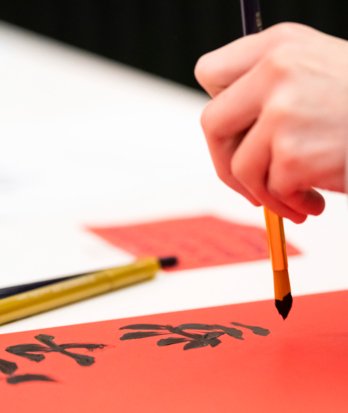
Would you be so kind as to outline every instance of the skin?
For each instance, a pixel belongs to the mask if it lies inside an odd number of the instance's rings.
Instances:
[[[301,223],[310,215],[319,215],[325,208],[324,198],[316,189],[345,192],[345,174],[346,150],[348,146],[348,42],[325,34],[303,25],[291,23],[282,23],[257,34],[242,38],[201,57],[196,64],[195,75],[198,81],[212,98],[204,110],[201,119],[203,129],[217,174],[227,185],[240,193],[255,205],[267,207],[279,215],[290,219],[296,223]]]

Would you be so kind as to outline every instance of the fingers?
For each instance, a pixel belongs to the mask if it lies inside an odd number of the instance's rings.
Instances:
[[[301,223],[306,219],[308,212],[305,208],[298,208],[298,205],[302,206],[301,202],[296,203],[296,199],[291,199],[292,202],[287,202],[287,199],[274,196],[268,189],[268,176],[272,160],[271,153],[270,138],[265,127],[263,120],[259,120],[247,134],[234,153],[231,160],[231,168],[233,176],[239,183],[244,188],[260,203],[279,215],[290,219],[296,223]]]
[[[232,175],[237,182],[261,204],[267,207],[282,217],[286,217],[297,223],[303,222],[308,215],[318,215],[322,213],[325,207],[325,201],[321,194],[312,188],[310,184],[305,183],[304,177],[310,168],[302,163],[297,154],[292,154],[287,144],[278,144],[284,140],[281,133],[274,135],[277,128],[275,116],[265,112],[248,132],[232,154],[230,166]],[[284,154],[279,153],[279,147],[288,148]],[[273,148],[277,149],[277,154]]]
[[[306,191],[299,191],[285,198],[284,201],[286,205],[304,216],[311,215],[320,215],[323,211],[325,207],[325,201],[323,197],[320,193],[313,189],[310,189]]]
[[[285,157],[278,155],[273,160],[272,147],[277,139],[277,121],[282,118],[279,114],[279,108],[265,109],[266,104],[265,97],[273,87],[273,82],[279,71],[266,61],[260,64],[213,99],[203,113],[202,122],[208,145],[218,176],[229,186],[244,196],[255,205],[264,205],[282,217],[286,217],[297,223],[303,222],[308,214],[316,215],[322,212],[324,205],[322,197],[314,191],[298,187],[300,182],[295,179],[299,171],[291,171]],[[260,70],[263,74],[263,83],[259,82]]]
[[[195,75],[197,80],[210,96],[215,96],[247,72],[266,56],[270,52],[280,45],[289,44],[301,37],[301,44],[305,41],[306,37],[302,33],[314,30],[302,25],[294,23],[281,23],[261,32],[256,35],[250,35],[239,39],[227,45],[205,55],[200,58],[197,63],[195,69]]]
[[[273,146],[273,160],[269,168],[269,172],[267,186],[269,192],[275,198],[282,199],[284,203],[294,210],[305,215],[318,215],[322,213],[325,207],[325,201],[321,194],[315,190],[311,188],[310,182],[310,166],[302,163],[299,159],[299,154],[292,152],[287,144],[281,141],[287,141],[286,137],[279,136],[275,136]]]
[[[233,169],[231,162],[237,149],[242,145],[249,147],[248,143],[244,145],[242,141],[246,131],[250,129],[260,115],[265,96],[271,88],[275,78],[278,74],[278,68],[274,68],[270,62],[266,61],[261,63],[215,97],[207,106],[202,115],[202,125],[214,165],[218,175],[226,184],[244,196],[255,205],[265,204],[266,193],[263,189],[262,196],[257,192],[254,184],[251,189],[245,184],[244,174],[241,179]],[[269,160],[254,170],[256,174],[251,174],[253,182],[261,182],[264,189],[265,168],[268,166]],[[261,162],[269,151],[265,145],[262,146],[255,157],[255,161]],[[295,219],[301,219],[284,206],[281,213],[285,216],[291,216]],[[267,205],[274,208],[274,203],[267,196]],[[259,82],[260,70],[262,74],[263,82]],[[242,165],[243,172],[245,167],[242,162],[237,163]],[[258,180],[257,173],[261,174]],[[253,152],[253,146],[249,150]]]
[[[202,124],[213,161],[218,175],[226,184],[240,193],[256,205],[264,205],[279,215],[290,219],[297,223],[303,222],[309,214],[319,215],[325,207],[324,199],[312,186],[318,187],[316,179],[309,180],[308,162],[303,166],[303,158],[307,159],[305,154],[301,157],[302,168],[294,167],[299,159],[298,149],[289,154],[285,151],[279,154],[279,144],[287,140],[282,139],[285,131],[293,144],[297,140],[303,148],[303,140],[293,134],[294,130],[302,130],[304,113],[294,112],[294,85],[299,85],[298,66],[304,44],[315,46],[319,32],[301,25],[287,23],[275,26],[256,35],[247,36],[202,57],[196,65],[195,74],[198,81],[213,98],[202,115]],[[291,111],[286,113],[290,101]],[[280,104],[275,98],[281,96]],[[308,135],[308,128],[303,135]]]
[[[242,133],[233,137],[233,139],[215,139],[207,138],[208,145],[211,156],[216,172],[218,176],[225,184],[239,193],[249,200],[253,205],[257,206],[261,205],[259,201],[233,176],[230,165],[231,161],[231,158],[233,155],[244,136]]]
[[[215,168],[220,179],[232,188],[240,193],[255,205],[260,205],[259,201],[234,177],[230,167],[231,159],[244,136],[246,131],[251,127],[259,115],[264,86],[257,82],[248,74],[237,81],[233,86],[226,89],[208,104],[202,115],[202,125],[207,141],[209,149]],[[255,89],[251,94],[249,89],[250,79],[255,85]]]

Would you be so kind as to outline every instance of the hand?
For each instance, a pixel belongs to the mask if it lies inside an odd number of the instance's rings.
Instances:
[[[324,198],[314,188],[344,192],[346,149],[348,145],[348,42],[325,34],[305,26],[291,23],[282,23],[257,34],[244,37],[200,58],[195,69],[196,78],[212,98],[202,114],[202,125],[217,174],[226,184],[240,193],[256,205],[264,205],[279,215],[288,218],[297,223],[303,222],[309,214],[318,215],[323,211],[325,205]]]

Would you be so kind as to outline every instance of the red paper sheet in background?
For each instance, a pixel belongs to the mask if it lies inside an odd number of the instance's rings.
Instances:
[[[293,310],[285,323],[277,314],[272,301],[259,302],[172,313],[5,335],[0,335],[0,395],[1,411],[12,413],[24,412],[33,413],[71,413],[75,412],[98,413],[151,413],[223,413],[228,412],[309,413],[346,413],[348,408],[347,376],[348,372],[348,291],[295,298]],[[54,382],[30,381],[13,384],[19,376],[29,379],[35,377],[50,377]],[[159,340],[172,339],[172,345],[158,346]],[[33,362],[23,357],[23,352],[30,356],[42,357]],[[105,344],[92,352],[82,347]],[[259,327],[253,331],[249,328],[241,327],[239,323]],[[12,363],[12,372],[6,370],[6,363]],[[71,352],[79,356],[78,361],[71,357]],[[50,347],[44,341],[56,344]],[[184,350],[184,346],[197,347]],[[233,334],[242,334],[237,339]]]
[[[253,226],[239,224],[212,216],[199,216],[197,217],[165,220],[125,226],[93,227],[88,229],[113,245],[138,257],[149,256],[165,256],[176,255],[179,259],[179,265],[170,271],[189,269],[244,262],[269,258],[266,233],[264,229]],[[288,243],[287,248],[288,255],[299,254],[299,250]]]

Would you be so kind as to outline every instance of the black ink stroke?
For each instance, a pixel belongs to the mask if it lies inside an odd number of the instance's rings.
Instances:
[[[270,330],[266,329],[261,327],[255,326],[246,325],[241,323],[236,322],[232,322],[231,324],[251,330],[255,335],[266,336],[270,334]]]
[[[51,378],[45,375],[27,374],[15,375],[14,373],[17,371],[18,367],[16,363],[2,359],[0,359],[0,372],[8,376],[6,380],[7,384],[17,384],[26,382],[41,381],[56,381]]]
[[[0,360],[0,372],[6,375],[10,375],[14,373],[18,368],[17,364],[16,363],[1,359]]]
[[[33,374],[23,374],[21,375],[17,375],[11,376],[7,378],[7,383],[9,384],[13,384],[13,385],[31,382],[55,382],[55,380],[45,375]]]
[[[205,347],[209,346],[214,347],[218,346],[221,342],[220,338],[225,335],[238,340],[244,340],[243,330],[233,327],[216,324],[186,323],[177,326],[153,324],[138,324],[128,325],[120,328],[120,330],[137,330],[139,331],[124,333],[119,340],[131,340],[173,334],[175,335],[167,338],[162,338],[157,341],[158,346],[165,346],[186,343],[182,349],[186,350]],[[232,325],[246,329],[259,336],[267,336],[271,331],[262,327],[246,325],[238,322],[231,322]]]
[[[59,345],[54,342],[55,337],[44,334],[40,334],[34,337],[39,342],[43,344],[23,344],[11,346],[6,348],[6,351],[17,356],[22,357],[35,362],[40,362],[45,359],[45,353],[59,353],[73,359],[79,366],[90,366],[95,363],[95,358],[91,356],[78,354],[68,350],[73,349],[84,349],[90,351],[98,349],[102,349],[106,346],[103,344],[96,344],[74,343],[63,344]]]

